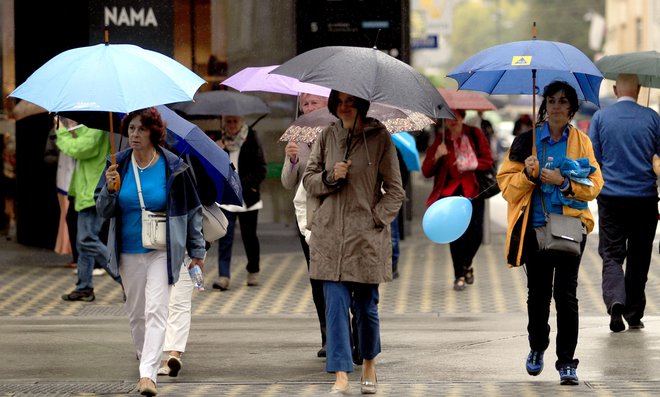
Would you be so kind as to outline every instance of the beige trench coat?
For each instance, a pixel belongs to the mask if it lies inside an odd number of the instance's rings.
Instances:
[[[323,170],[332,178],[334,164],[344,160],[348,130],[341,127],[340,122],[333,123],[321,133],[313,147],[303,178],[303,183],[308,195],[308,202],[317,201],[318,207],[307,217],[311,219],[310,255],[310,278],[319,280],[342,281],[376,284],[392,280],[391,267],[392,254],[390,224],[398,214],[405,195],[402,185],[396,150],[389,133],[379,121],[368,118],[365,122],[364,132],[353,133],[349,158],[352,162],[345,184],[334,188],[323,181]]]

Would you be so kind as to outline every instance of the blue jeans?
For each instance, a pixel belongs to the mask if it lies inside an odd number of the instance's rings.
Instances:
[[[381,350],[378,309],[379,296],[378,284],[367,284],[347,282],[340,282],[324,281],[324,292],[326,309],[327,345],[326,371],[331,373],[341,371],[351,373],[353,369],[349,310],[352,300],[355,310],[355,316],[357,321],[359,350],[363,358],[370,360],[375,358]]]
[[[222,210],[228,220],[227,232],[225,236],[218,240],[218,254],[219,276],[230,277],[230,268],[234,237],[236,223],[238,219],[243,244],[248,261],[246,268],[249,273],[258,273],[260,270],[260,244],[256,233],[258,217],[258,210],[235,213],[228,211]]]
[[[89,207],[78,212],[77,225],[77,241],[78,259],[77,263],[78,275],[78,280],[76,286],[76,291],[93,288],[92,277],[92,273],[95,263],[100,264],[104,269],[107,265],[107,247],[100,239],[100,233],[103,222],[102,218],[98,215],[95,207]]]

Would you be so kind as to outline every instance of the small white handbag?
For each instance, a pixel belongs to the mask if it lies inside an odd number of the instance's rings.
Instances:
[[[151,249],[162,250],[166,249],[167,243],[167,220],[165,212],[154,212],[146,210],[142,194],[140,179],[134,154],[132,154],[132,163],[142,214],[141,212],[142,230],[142,244],[144,248]]]

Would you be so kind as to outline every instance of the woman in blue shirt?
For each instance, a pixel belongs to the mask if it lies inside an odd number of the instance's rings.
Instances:
[[[525,265],[528,290],[527,304],[528,318],[527,328],[530,351],[526,361],[526,371],[533,376],[540,374],[544,367],[543,355],[549,344],[550,330],[549,319],[551,302],[554,297],[557,319],[556,354],[555,368],[559,371],[561,385],[578,385],[576,370],[579,362],[574,356],[578,341],[579,317],[577,291],[579,267],[587,233],[593,229],[593,218],[586,204],[597,196],[604,183],[594,156],[592,145],[587,135],[572,126],[570,121],[579,108],[578,96],[574,88],[565,82],[555,81],[544,88],[543,99],[539,111],[536,129],[524,132],[516,137],[498,173],[497,179],[504,199],[508,202],[508,225],[506,251],[509,267]],[[545,212],[560,214],[579,218],[583,226],[583,237],[579,256],[551,250],[540,250],[535,228],[546,225]],[[588,184],[575,182],[563,175],[556,165],[562,159],[587,159],[594,171],[588,176]]]
[[[128,113],[122,122],[121,132],[128,137],[130,148],[117,154],[117,164],[108,165],[104,176],[99,183],[101,188],[96,202],[97,210],[102,217],[111,218],[108,245],[109,271],[120,274],[126,297],[126,306],[133,339],[139,361],[140,379],[138,387],[142,395],[156,395],[157,372],[164,343],[169,301],[170,286],[177,281],[186,250],[192,259],[190,266],[198,265],[203,268],[204,262],[205,245],[202,233],[202,216],[200,202],[187,170],[188,166],[177,156],[162,147],[166,134],[165,124],[156,108],[147,108]],[[167,220],[166,249],[148,249],[142,245],[142,212],[138,189],[138,177],[146,210],[166,213]],[[119,180],[120,186],[114,184]]]

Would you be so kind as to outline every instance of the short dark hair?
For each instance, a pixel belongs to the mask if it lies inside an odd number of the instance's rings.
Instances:
[[[128,127],[130,123],[134,118],[139,117],[141,118],[142,125],[150,131],[149,137],[150,141],[154,147],[162,146],[164,144],[166,136],[166,125],[161,116],[159,111],[154,107],[148,107],[150,108],[139,109],[129,113],[122,119],[120,130],[122,135],[128,137]]]
[[[365,99],[351,95],[354,99],[355,97],[354,105],[360,118],[365,119],[370,106],[370,102]],[[339,102],[339,97],[340,91],[331,90],[328,100],[328,108],[330,113],[334,116],[338,118],[336,110],[338,106]]]
[[[454,114],[458,114],[463,119],[465,119],[466,114],[466,110],[464,109],[452,109],[452,111]]]
[[[563,91],[570,105],[569,114],[569,120],[572,119],[579,108],[579,102],[576,90],[569,84],[563,81],[554,81],[545,87],[543,95],[543,100],[540,106],[537,121],[539,123],[545,121],[547,110],[547,97],[554,95],[558,92]]]

